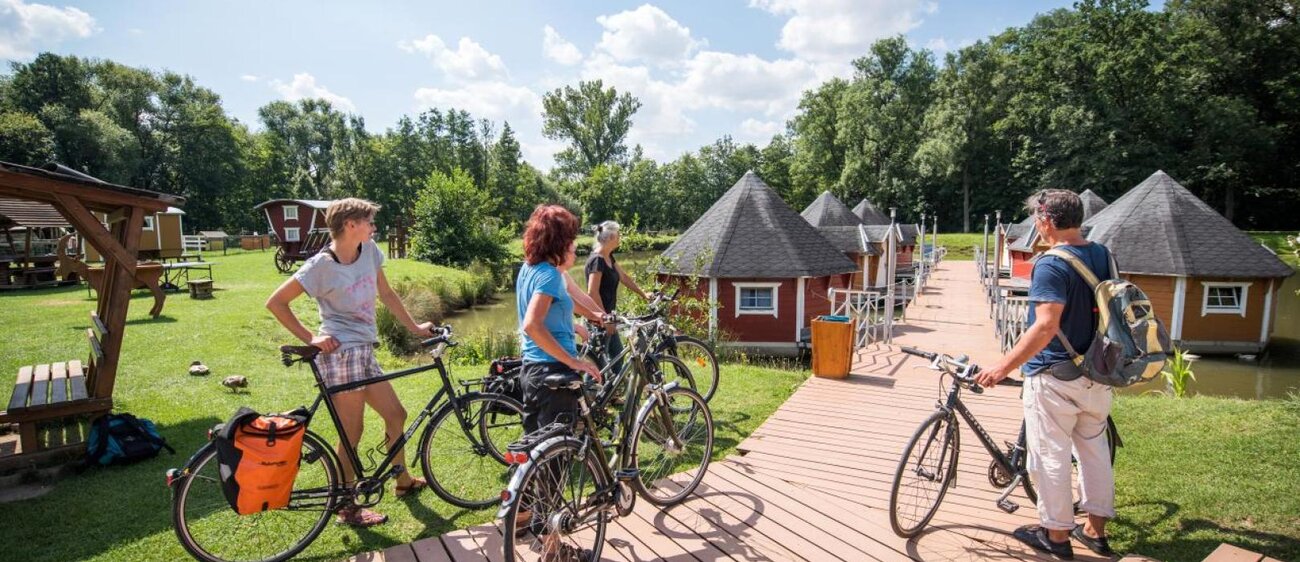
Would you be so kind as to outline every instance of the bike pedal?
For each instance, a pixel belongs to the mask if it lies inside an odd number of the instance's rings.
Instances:
[[[1016,503],[1009,500],[1004,500],[997,501],[997,506],[1003,511],[1009,514],[1013,513],[1019,509],[1020,505]]]
[[[616,471],[615,475],[617,480],[625,482],[633,480],[639,476],[639,470],[636,468],[624,468]]]

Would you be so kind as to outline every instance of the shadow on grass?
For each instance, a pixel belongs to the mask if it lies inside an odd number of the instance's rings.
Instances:
[[[221,420],[214,417],[204,417],[175,424],[158,426],[159,431],[177,451],[175,455],[162,452],[158,457],[127,466],[89,467],[54,483],[54,490],[44,496],[3,506],[10,518],[0,528],[0,543],[5,545],[5,558],[17,560],[76,560],[99,556],[111,550],[157,534],[172,532],[171,495],[165,484],[164,473],[168,468],[182,466],[191,454],[206,442],[206,431]],[[179,543],[175,542],[175,560],[184,556]]]
[[[1228,526],[1205,519],[1179,519],[1180,504],[1166,501],[1151,501],[1120,506],[1119,517],[1110,524],[1133,537],[1127,551],[1164,560],[1200,560],[1210,555],[1223,542],[1282,560],[1300,560],[1300,538],[1284,535]],[[1154,518],[1142,516],[1134,517],[1134,512],[1156,511]],[[1170,531],[1159,527],[1172,526],[1173,537],[1167,537]]]

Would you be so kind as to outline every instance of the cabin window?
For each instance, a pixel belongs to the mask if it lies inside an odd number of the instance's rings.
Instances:
[[[154,230],[154,216],[144,216],[144,223],[143,230],[147,230],[151,231]]]
[[[295,205],[289,205],[282,207],[284,220],[298,220],[298,207]]]
[[[736,316],[743,315],[770,315],[774,317],[778,317],[778,289],[781,283],[734,283],[736,298],[735,308]]]
[[[1234,314],[1246,317],[1246,311],[1249,283],[1220,283],[1204,282],[1203,302],[1201,315],[1205,316],[1209,314]]]
[[[285,228],[285,242],[296,242],[300,241],[300,229],[295,227],[291,228]]]

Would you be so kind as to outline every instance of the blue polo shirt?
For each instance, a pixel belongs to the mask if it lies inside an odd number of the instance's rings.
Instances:
[[[576,355],[573,321],[574,308],[572,299],[567,292],[563,276],[557,268],[548,262],[542,262],[536,265],[523,264],[517,277],[516,288],[518,321],[520,326],[522,360],[529,362],[557,362],[558,359],[548,354],[529,337],[522,327],[528,307],[534,295],[543,294],[553,298],[544,320],[544,326],[565,350],[571,355]]]
[[[1095,333],[1097,318],[1096,302],[1091,289],[1083,278],[1065,259],[1045,254],[1038,257],[1033,267],[1031,285],[1028,298],[1031,302],[1027,322],[1031,327],[1036,321],[1035,304],[1044,302],[1065,304],[1060,325],[1062,331],[1076,351],[1081,354],[1086,352]],[[1102,245],[1091,242],[1082,246],[1056,246],[1079,258],[1101,280],[1111,279],[1108,250]],[[1046,348],[1030,359],[1022,368],[1024,375],[1030,375],[1053,364],[1071,359],[1070,354],[1058,338],[1054,337]]]

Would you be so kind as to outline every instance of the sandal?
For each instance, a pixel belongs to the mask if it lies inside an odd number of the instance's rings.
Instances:
[[[427,487],[429,483],[423,478],[413,478],[410,485],[406,486],[396,485],[394,493],[395,497],[401,498],[415,493]]]
[[[355,505],[341,508],[338,512],[338,523],[345,524],[354,527],[366,528],[382,524],[388,520],[387,516]]]

